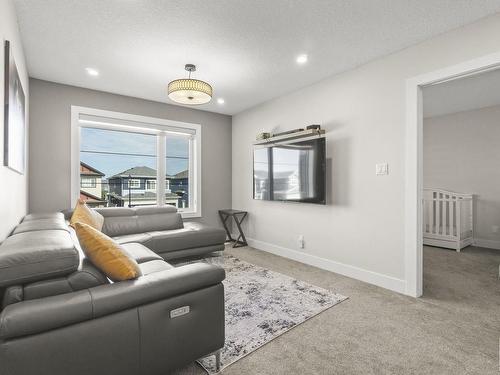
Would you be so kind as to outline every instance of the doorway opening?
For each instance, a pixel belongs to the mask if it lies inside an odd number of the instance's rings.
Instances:
[[[494,301],[498,285],[498,272],[500,261],[500,67],[471,75],[422,87],[423,136],[422,141],[423,170],[422,213],[423,257],[423,295],[426,299],[444,301],[451,303],[474,305],[478,314],[489,308],[489,302]]]
[[[500,67],[500,53],[495,53],[481,58],[469,61],[426,74],[411,78],[407,80],[407,93],[406,97],[407,103],[406,134],[405,219],[405,270],[406,294],[416,297],[422,296],[423,290],[423,196],[424,189],[423,176],[423,127],[424,121],[423,104],[423,91],[425,87],[476,75],[495,70]]]

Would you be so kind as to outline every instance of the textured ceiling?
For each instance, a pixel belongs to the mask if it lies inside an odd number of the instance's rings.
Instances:
[[[491,71],[430,86],[424,88],[423,92],[424,104],[424,117],[432,117],[493,106],[500,105],[500,69]]]
[[[195,77],[213,84],[215,98],[223,97],[226,104],[220,105],[215,101],[196,108],[222,113],[233,114],[322,79],[388,54],[496,12],[500,11],[500,0],[182,0],[15,0],[30,75],[36,78],[126,95],[168,103],[166,88],[168,81],[184,76],[183,64],[192,62],[199,67]],[[296,65],[295,58],[302,53],[309,54],[309,62],[302,66]],[[97,68],[101,73],[99,77],[90,77],[84,72],[86,67]]]

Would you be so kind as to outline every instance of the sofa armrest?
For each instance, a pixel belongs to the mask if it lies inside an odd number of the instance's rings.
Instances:
[[[20,302],[7,306],[0,315],[0,340],[9,339],[43,332],[59,328],[133,308],[156,301],[169,298],[220,283],[225,277],[225,271],[219,267],[202,263],[196,263],[150,274],[133,280],[104,285],[76,292]]]
[[[86,289],[82,291],[64,294],[38,299],[24,301],[9,305],[3,310],[0,316],[0,340],[3,340],[38,333],[92,319],[92,305],[90,293]]]
[[[92,297],[94,317],[99,317],[123,310],[129,309],[137,306],[172,297],[217,284],[224,280],[225,276],[225,272],[222,268],[204,263],[195,263],[168,270],[152,273],[141,277],[136,280],[125,281],[108,285],[103,285],[89,289]]]

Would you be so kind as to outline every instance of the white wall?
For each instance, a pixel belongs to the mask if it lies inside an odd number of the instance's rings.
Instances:
[[[233,208],[249,210],[249,217],[245,229],[254,246],[399,291],[405,290],[404,235],[405,83],[408,78],[491,53],[500,51],[500,14],[499,14],[357,68],[233,116]],[[313,123],[322,124],[327,133],[328,174],[331,181],[328,189],[330,204],[323,206],[257,201],[252,200],[252,142],[258,132],[265,130],[298,128]],[[375,163],[389,162],[389,176],[375,176]],[[297,238],[299,234],[305,235],[306,248],[298,250]]]
[[[4,239],[26,213],[27,207],[27,169],[23,176],[18,173],[11,170],[4,166],[4,83],[4,46],[5,40],[11,41],[11,50],[17,65],[18,72],[25,92],[26,102],[26,119],[28,119],[29,96],[28,75],[15,12],[13,4],[11,0],[2,0],[0,3],[0,75],[0,118],[0,242]],[[25,125],[28,126],[28,120]],[[28,128],[25,133],[28,134]]]
[[[34,79],[30,79],[31,120],[30,135],[30,154],[29,163],[31,172],[30,177],[29,211],[34,212],[54,211],[69,208],[70,194],[70,175],[71,171],[70,156],[71,149],[70,114],[72,105],[87,107],[199,124],[202,126],[202,218],[195,220],[214,225],[220,225],[217,210],[231,205],[231,116],[224,115],[109,93]]]
[[[479,109],[424,119],[424,186],[447,189],[458,192],[475,194],[475,206],[474,219],[475,227],[474,236],[478,245],[500,248],[500,233],[492,232],[492,226],[500,226],[500,106]]]

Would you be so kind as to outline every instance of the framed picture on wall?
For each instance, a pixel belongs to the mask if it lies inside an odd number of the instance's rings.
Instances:
[[[18,72],[12,53],[9,41],[5,41],[5,64],[4,119],[4,165],[21,174],[24,174],[25,168],[25,123],[26,119],[25,102],[25,96]]]

